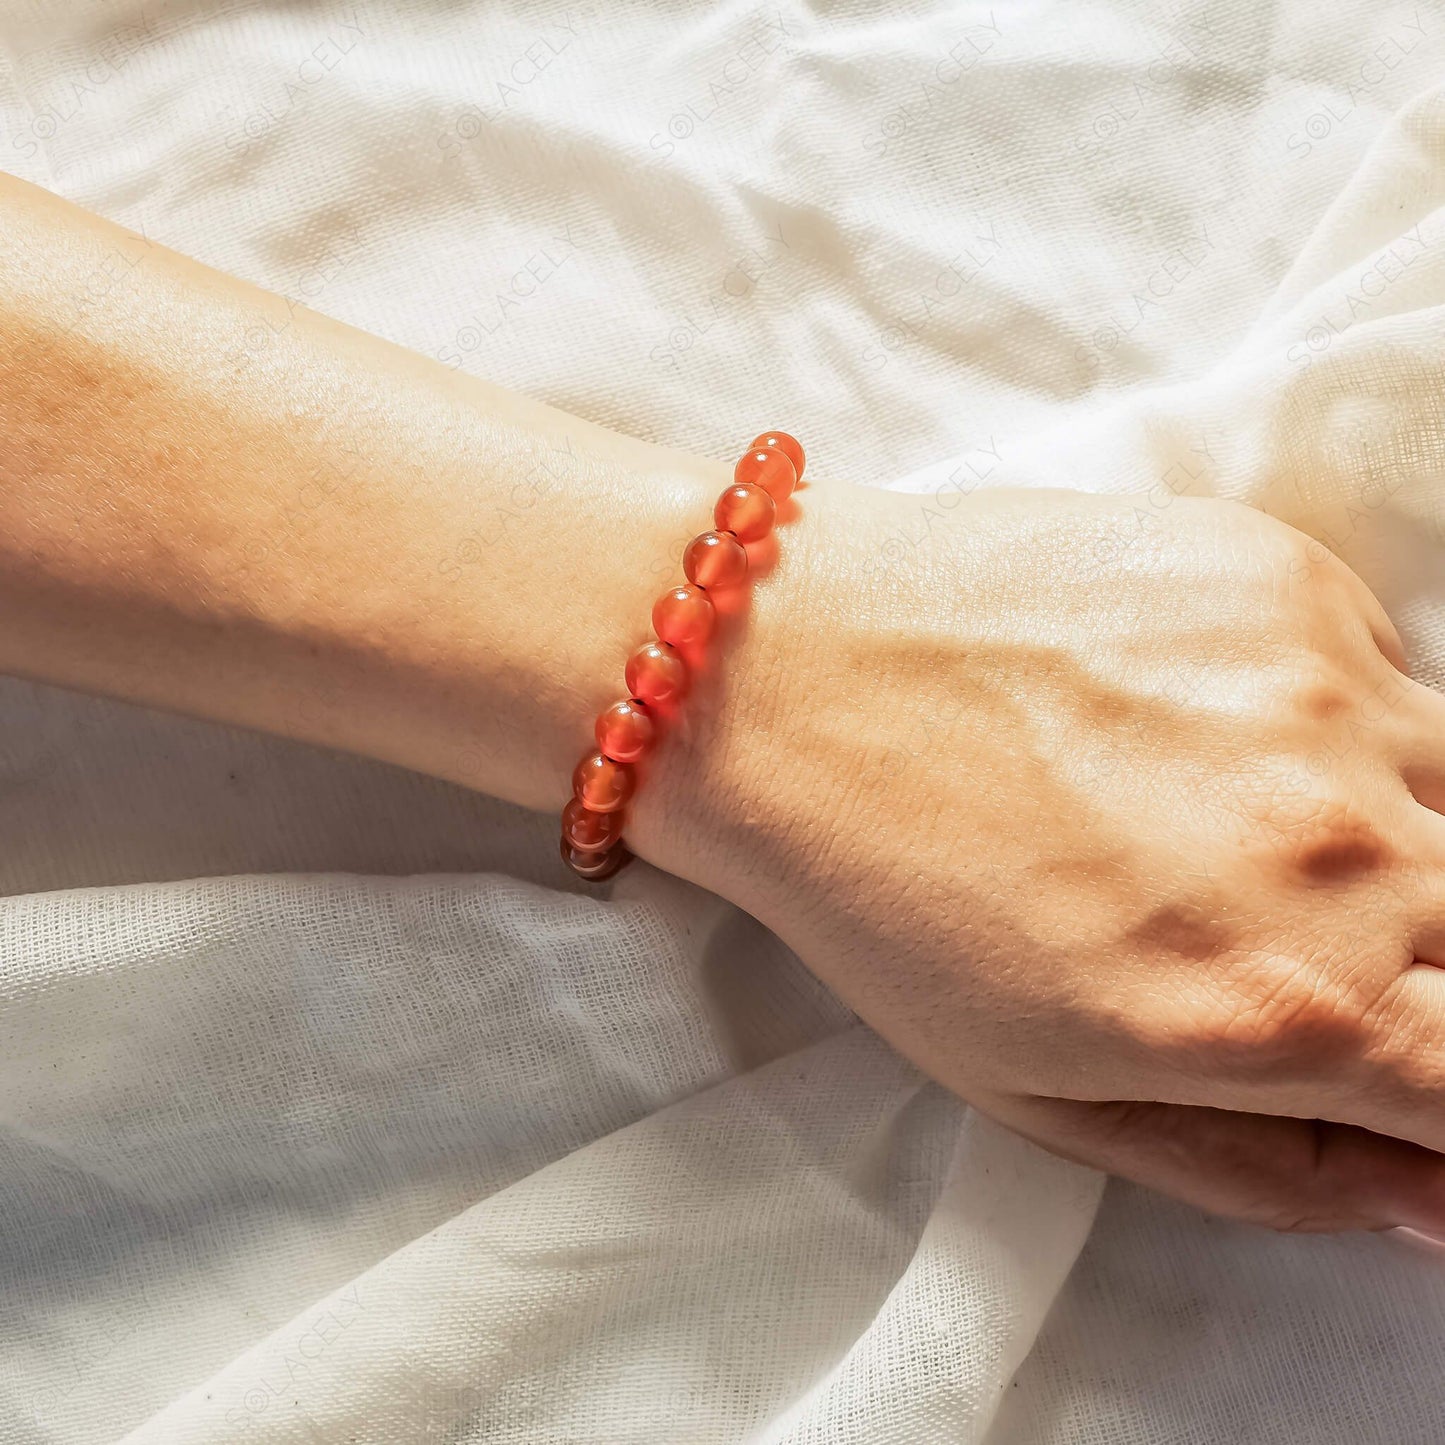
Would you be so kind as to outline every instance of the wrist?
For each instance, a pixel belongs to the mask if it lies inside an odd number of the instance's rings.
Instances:
[[[565,530],[540,518],[515,524],[527,530],[525,546],[509,549],[523,564],[506,597],[517,616],[503,627],[476,625],[481,600],[463,588],[447,626],[448,663],[444,672],[447,724],[424,770],[529,807],[555,813],[570,796],[577,759],[592,746],[597,714],[627,695],[623,669],[630,654],[647,638],[651,606],[662,592],[681,579],[680,560],[687,541],[700,530],[727,471],[723,464],[640,443],[613,446],[604,458],[592,452],[567,475],[555,475],[547,485],[569,514]],[[495,650],[498,636],[514,640],[503,655]],[[496,596],[496,577],[486,579],[486,596]]]
[[[638,856],[724,896],[759,915],[803,877],[810,856],[797,834],[804,813],[795,794],[819,786],[805,756],[820,707],[826,713],[830,703],[815,690],[831,671],[826,655],[837,643],[846,609],[858,601],[848,595],[844,520],[862,488],[811,480],[791,498],[787,517],[771,535],[777,544],[759,557],[741,605],[720,619],[705,668],[696,673],[680,716],[658,743],[629,814],[628,843]],[[848,781],[835,775],[830,784],[836,794]]]

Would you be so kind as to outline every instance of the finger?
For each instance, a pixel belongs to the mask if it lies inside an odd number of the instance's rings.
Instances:
[[[1369,597],[1374,606],[1367,612],[1370,629],[1377,648],[1396,671],[1408,678],[1411,672],[1402,638],[1391,619],[1371,593]]]
[[[1358,1088],[1346,1092],[1341,1107],[1329,1110],[1350,1122],[1431,1147],[1445,1149],[1445,969],[1427,960],[1405,969],[1375,1007],[1371,1038]]]
[[[1357,895],[1358,900],[1348,913],[1349,931],[1359,947],[1375,941],[1399,940],[1398,960],[1392,967],[1387,958],[1375,997],[1364,1002],[1367,1026],[1376,1007],[1391,1008],[1390,990],[1399,984],[1399,975],[1413,961],[1445,968],[1445,817],[1406,797],[1391,842],[1398,851],[1397,859]]]
[[[1405,654],[1405,639],[1400,638],[1400,631],[1390,620],[1390,615],[1374,598],[1374,591],[1369,596],[1374,602],[1374,609],[1370,615],[1370,630],[1374,635],[1374,643],[1384,655],[1392,668],[1407,678],[1410,674],[1410,663]]]
[[[1420,1146],[1347,1125],[1179,1105],[1128,1101],[1113,1103],[1010,1097],[982,1101],[982,1110],[1050,1151],[1140,1183],[1209,1212],[1276,1229],[1311,1233],[1408,1227],[1430,1234],[1445,1234],[1445,1157]]]
[[[1381,603],[1364,579],[1350,566],[1335,554],[1331,554],[1354,602],[1365,619],[1377,647],[1394,668],[1407,677],[1410,671],[1403,641],[1398,630]]]
[[[1397,900],[1396,919],[1404,919],[1413,958],[1445,970],[1445,818],[1422,807],[1415,809],[1421,841],[1417,846],[1417,861],[1413,866],[1397,870],[1389,891]],[[1386,920],[1386,931],[1394,931],[1399,925]]]
[[[1445,696],[1427,684],[1408,681],[1394,748],[1398,769],[1418,802],[1437,813],[1445,813]]]
[[[1417,961],[1403,969],[1351,1029],[1358,1036],[1353,1058],[1342,1060],[1309,1093],[1311,1110],[1325,1113],[1339,1122],[1420,1145],[1427,1149],[1445,1151],[1445,966],[1419,959],[1432,940],[1427,937],[1414,943]],[[1273,1106],[1293,1115],[1303,1100],[1299,1092]]]

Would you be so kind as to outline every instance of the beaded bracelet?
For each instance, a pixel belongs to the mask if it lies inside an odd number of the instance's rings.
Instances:
[[[761,541],[773,529],[778,505],[789,497],[804,472],[805,451],[794,437],[776,430],[756,437],[735,467],[733,484],[723,492],[714,509],[714,529],[697,535],[684,550],[683,565],[687,582],[666,592],[652,608],[652,625],[657,637],[641,646],[625,664],[628,695],[601,712],[595,723],[596,750],[584,756],[573,774],[574,795],[562,812],[561,856],[581,879],[599,882],[614,875],[632,856],[622,839],[623,812],[635,789],[634,765],[657,740],[656,711],[680,700],[688,685],[687,665],[679,649],[700,646],[712,633],[716,612],[708,592],[742,584],[750,566],[745,544]]]

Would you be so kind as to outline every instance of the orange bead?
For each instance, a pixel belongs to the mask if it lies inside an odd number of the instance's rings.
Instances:
[[[632,795],[635,783],[633,771],[627,764],[618,762],[599,752],[584,757],[575,770],[573,780],[574,794],[588,809],[600,813],[612,812],[623,807]]]
[[[720,530],[733,532],[741,542],[756,542],[766,536],[773,527],[776,516],[776,503],[771,495],[760,486],[748,483],[735,485],[727,489],[718,500],[714,514],[715,525]]]
[[[780,448],[755,448],[742,455],[735,468],[734,481],[740,484],[754,484],[762,487],[779,503],[787,499],[795,488],[799,476],[792,461]]]
[[[654,629],[661,640],[674,646],[688,646],[704,642],[712,631],[715,615],[714,605],[702,589],[694,584],[686,584],[672,589],[663,595],[654,606],[652,620]]]
[[[577,850],[596,852],[610,847],[621,837],[623,816],[620,811],[600,812],[587,808],[580,798],[573,797],[562,812],[562,830],[564,841]]]
[[[631,694],[649,706],[665,705],[679,700],[687,689],[687,665],[671,646],[663,642],[649,642],[637,650],[627,662],[625,672],[626,684]]]
[[[655,730],[653,721],[638,701],[629,698],[617,702],[599,715],[594,728],[600,751],[617,762],[630,763],[640,758],[653,742]]]
[[[793,464],[797,478],[801,479],[804,473],[805,463],[805,453],[800,443],[789,434],[777,431],[763,434],[755,438],[751,444],[751,448],[772,448],[782,451]]]
[[[738,584],[746,577],[748,566],[747,552],[735,536],[729,533],[708,531],[693,539],[685,550],[683,561],[684,571],[689,581],[705,588],[725,587]]]
[[[620,840],[603,851],[579,850],[572,846],[564,833],[561,839],[560,848],[561,856],[577,875],[586,881],[599,882],[611,877],[633,856]]]

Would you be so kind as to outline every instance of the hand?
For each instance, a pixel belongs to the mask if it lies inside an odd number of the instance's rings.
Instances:
[[[1398,635],[1356,574],[1290,527],[1238,504],[1183,498],[1142,524],[1136,500],[1059,492],[982,492],[948,509],[924,498],[816,483],[798,494],[799,518],[778,532],[779,559],[689,704],[687,729],[661,749],[631,826],[638,851],[736,901],[770,926],[869,1023],[933,1077],[1043,1146],[1221,1212],[1282,1228],[1445,1227],[1445,1028],[1445,817],[1445,700],[1407,677]]]

